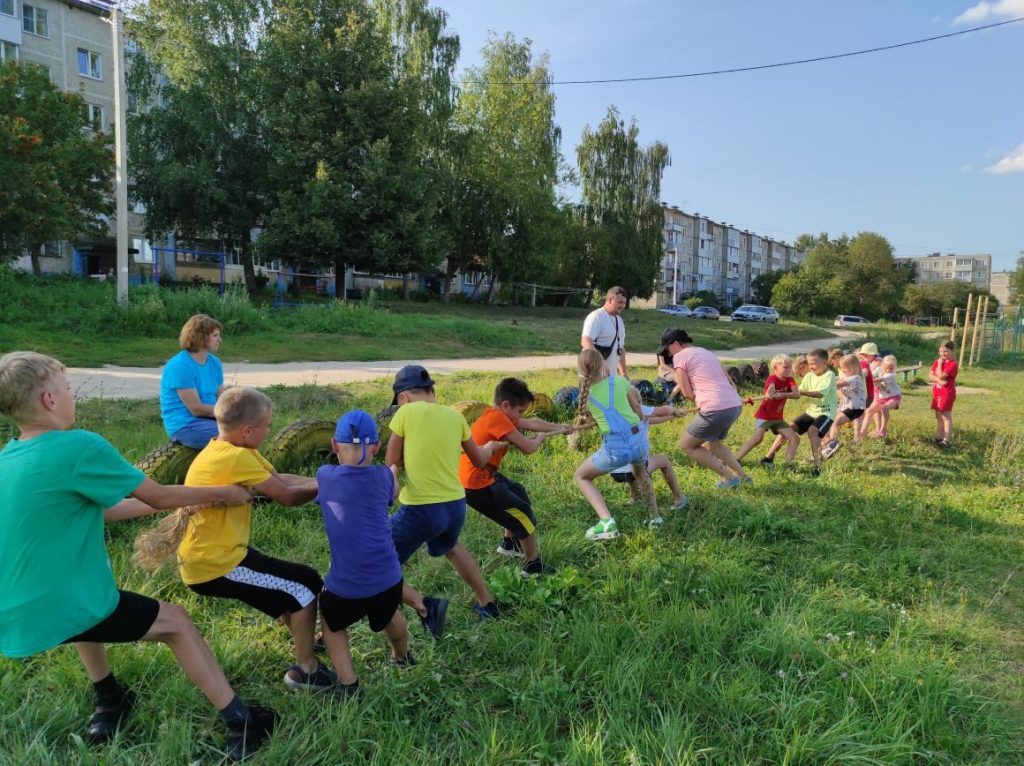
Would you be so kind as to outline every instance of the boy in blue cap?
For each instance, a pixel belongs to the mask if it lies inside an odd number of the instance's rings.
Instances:
[[[324,642],[346,695],[358,691],[358,680],[353,666],[347,629],[365,616],[374,632],[384,631],[391,645],[391,661],[400,666],[415,664],[408,650],[408,629],[400,608],[404,584],[401,565],[393,542],[388,510],[398,496],[397,468],[371,464],[380,447],[376,422],[366,411],[356,409],[346,413],[338,422],[331,446],[340,464],[322,466],[317,472],[318,496],[330,548],[331,562],[319,600]]]

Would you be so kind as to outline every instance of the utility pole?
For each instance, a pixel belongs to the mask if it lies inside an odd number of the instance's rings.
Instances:
[[[123,38],[122,28],[123,16],[118,4],[113,4],[110,21],[113,36],[115,140],[116,257],[117,269],[116,279],[117,289],[117,300],[119,304],[126,303],[128,295],[128,225],[126,139],[125,86]]]

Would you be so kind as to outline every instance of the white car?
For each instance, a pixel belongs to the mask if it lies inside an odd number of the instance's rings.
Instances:
[[[871,324],[870,320],[854,315],[838,315],[835,319],[833,325],[836,327],[845,327]]]
[[[749,304],[744,304],[731,313],[731,317],[733,321],[744,321],[768,323],[777,323],[779,320],[779,315],[775,308]]]
[[[658,309],[659,312],[674,316],[682,317],[684,318],[690,316],[691,311],[686,305],[668,305]]]

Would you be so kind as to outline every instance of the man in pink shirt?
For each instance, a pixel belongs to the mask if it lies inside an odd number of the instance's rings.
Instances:
[[[658,356],[674,368],[676,386],[672,393],[677,393],[695,402],[699,413],[687,427],[681,439],[680,446],[695,462],[718,473],[721,479],[716,486],[723,489],[736,488],[741,482],[752,482],[729,448],[723,443],[731,426],[738,418],[742,409],[742,400],[732,382],[713,353],[703,348],[694,346],[692,340],[683,329],[670,329],[662,335]]]

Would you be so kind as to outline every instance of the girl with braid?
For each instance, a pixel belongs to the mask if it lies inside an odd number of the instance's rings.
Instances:
[[[598,516],[598,522],[586,531],[587,540],[613,539],[619,536],[618,528],[594,479],[626,464],[631,465],[638,487],[647,504],[649,513],[648,526],[654,529],[662,524],[647,465],[650,450],[647,435],[647,424],[638,393],[627,380],[619,376],[610,376],[600,353],[593,349],[584,349],[578,357],[578,369],[580,377],[580,413],[587,412],[602,435],[602,446],[577,469],[574,475],[575,482]],[[681,414],[673,406],[655,407],[652,414],[657,416]]]

